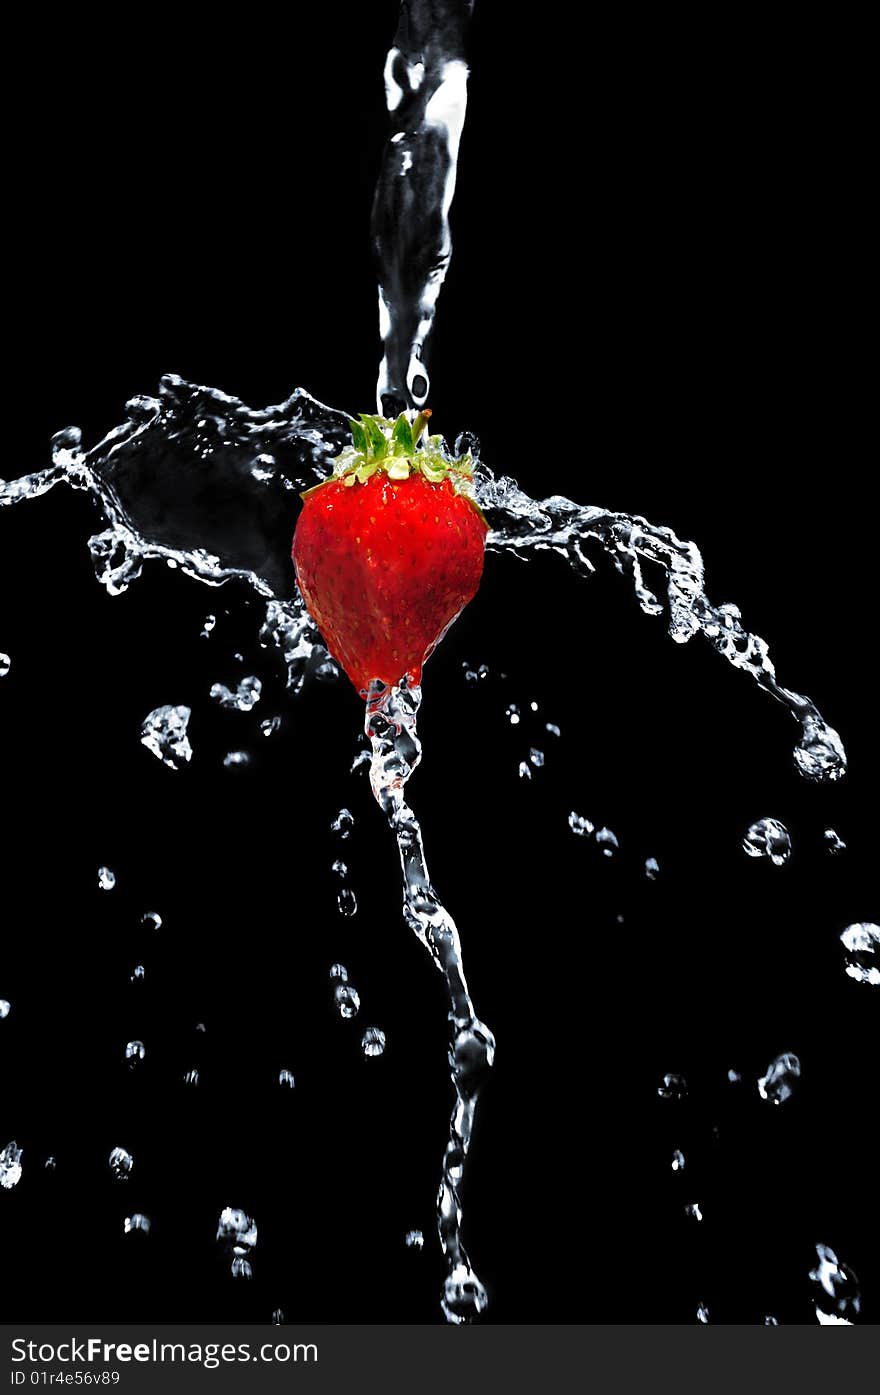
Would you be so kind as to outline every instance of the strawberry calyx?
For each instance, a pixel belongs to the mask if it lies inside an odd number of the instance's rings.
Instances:
[[[473,461],[469,452],[453,459],[449,454],[442,435],[425,435],[425,429],[432,412],[426,408],[411,421],[403,411],[395,420],[376,415],[360,414],[360,419],[351,421],[352,444],[345,447],[333,461],[333,475],[300,494],[304,500],[333,480],[341,480],[346,488],[362,484],[381,471],[393,482],[402,482],[419,473],[429,482],[436,484],[448,479],[455,493],[467,499],[488,529],[489,525],[474,496]]]

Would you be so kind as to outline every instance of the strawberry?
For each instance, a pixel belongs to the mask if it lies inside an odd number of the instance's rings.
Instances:
[[[472,496],[473,472],[469,455],[450,461],[440,435],[419,443],[430,412],[424,411],[411,424],[403,413],[396,421],[365,415],[352,424],[353,444],[335,458],[333,476],[303,494],[304,505],[295,530],[292,553],[301,594],[333,657],[340,663],[362,697],[366,697],[372,680],[394,687],[405,676],[412,684],[420,681],[422,665],[479,587],[488,524]]]

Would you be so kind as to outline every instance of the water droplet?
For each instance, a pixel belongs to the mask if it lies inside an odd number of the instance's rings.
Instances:
[[[486,1308],[488,1300],[485,1288],[468,1264],[458,1263],[445,1280],[443,1297],[441,1307],[447,1321],[453,1324],[461,1324],[470,1321]]]
[[[350,1020],[357,1014],[360,1006],[360,998],[356,989],[348,983],[341,983],[335,988],[334,999],[338,1012],[343,1019]]]
[[[603,855],[610,858],[619,850],[619,843],[617,838],[613,831],[606,827],[604,827],[596,831],[595,838],[596,844],[602,849]]]
[[[349,869],[347,864],[339,858],[333,862],[331,870],[341,879],[345,879],[347,877]]]
[[[697,1309],[697,1321],[702,1324],[708,1324],[709,1320],[709,1308],[702,1302]]]
[[[830,854],[835,855],[846,849],[846,844],[839,836],[834,829],[829,828],[824,831],[824,838],[827,845],[827,850]]]
[[[4,1020],[9,1016],[11,1009],[11,1005],[9,1001],[4,999],[0,999],[0,1020]]]
[[[344,984],[348,979],[348,972],[345,966],[340,963],[334,963],[331,967],[329,973],[330,980],[337,980]]]
[[[5,653],[0,653],[0,678],[7,676],[11,668],[11,659],[9,655]]]
[[[817,715],[806,715],[802,722],[802,737],[794,751],[794,759],[802,775],[807,779],[818,782],[835,782],[842,778],[847,768],[847,757],[839,735]]]
[[[756,858],[768,857],[775,866],[780,866],[789,859],[791,852],[791,840],[788,831],[782,823],[772,818],[764,818],[750,826],[743,840],[743,849],[749,857]]]
[[[698,1202],[693,1202],[686,1205],[684,1209],[686,1215],[698,1222],[702,1222],[703,1218],[700,1206]]]
[[[278,1308],[273,1311],[272,1318],[272,1325],[283,1325],[285,1322],[285,1316],[283,1310]]]
[[[216,623],[216,615],[210,614],[205,617],[202,629],[200,633],[200,637],[208,638],[215,627]]]
[[[347,839],[350,835],[354,825],[354,817],[349,809],[343,807],[331,824],[331,831],[335,832],[343,839]]]
[[[861,1304],[858,1280],[853,1271],[839,1260],[835,1252],[823,1243],[815,1246],[818,1262],[816,1268],[810,1272],[809,1278],[822,1289],[823,1293],[815,1300],[817,1321],[823,1325],[845,1324],[850,1326],[859,1313]]]
[[[144,1234],[148,1234],[151,1229],[151,1221],[147,1216],[141,1213],[135,1213],[124,1219],[124,1233],[128,1234],[138,1232]]]
[[[384,1052],[386,1043],[385,1033],[377,1027],[368,1027],[364,1033],[362,1040],[362,1048],[365,1058],[373,1058],[381,1056]]]
[[[769,1315],[765,1316],[762,1325],[769,1325],[774,1326],[779,1325],[777,1320],[774,1316]]]
[[[235,1256],[232,1261],[231,1270],[232,1277],[248,1280],[253,1278],[253,1270],[250,1261],[240,1256]]]
[[[531,748],[529,752],[529,759],[532,765],[538,768],[544,767],[545,759],[544,752],[536,748]]]
[[[21,1159],[23,1151],[13,1140],[0,1151],[0,1187],[8,1190],[15,1186],[20,1180],[22,1173]]]
[[[199,1070],[195,1067],[191,1067],[184,1073],[183,1080],[186,1085],[196,1087],[199,1083]]]
[[[133,1069],[145,1059],[145,1047],[142,1041],[137,1040],[133,1040],[128,1042],[125,1048],[125,1059]]]
[[[550,734],[558,738],[561,736],[561,731],[558,725],[551,723],[547,723],[545,726],[545,730]]]
[[[783,1053],[773,1060],[768,1068],[766,1075],[758,1080],[758,1088],[761,1098],[769,1100],[778,1105],[790,1098],[801,1073],[801,1065],[798,1057],[792,1053]]]
[[[413,1249],[420,1251],[424,1249],[424,1236],[422,1230],[411,1230],[406,1233],[405,1240],[406,1248]]]
[[[275,715],[270,718],[263,719],[260,724],[260,729],[264,737],[269,737],[273,735],[280,729],[281,723],[281,716]]]
[[[55,1157],[50,1155],[46,1159],[44,1165],[45,1170],[52,1172],[56,1170],[57,1163]]]
[[[665,1099],[683,1099],[687,1094],[687,1083],[685,1078],[682,1074],[668,1073],[663,1076],[661,1085],[656,1088],[658,1096]]]
[[[260,453],[256,457],[250,471],[252,477],[259,482],[267,482],[273,479],[275,467],[275,457],[268,453]]]
[[[128,1151],[120,1147],[114,1147],[109,1156],[109,1166],[115,1179],[121,1181],[127,1181],[133,1169],[133,1157]]]
[[[526,778],[531,780],[531,769],[525,761],[521,761],[518,768],[518,772],[521,779]]]
[[[845,971],[847,975],[856,981],[874,986],[880,986],[880,943],[880,926],[872,923],[854,923],[846,928],[840,935],[840,939],[847,951]]]
[[[205,1024],[200,1022],[195,1025],[195,1031],[199,1033],[205,1033],[206,1029]]]
[[[651,881],[656,880],[659,874],[659,864],[656,858],[650,857],[646,860],[644,870],[646,878]]]
[[[534,700],[530,702],[530,709],[532,712],[536,712],[539,710],[539,706],[538,702]]]
[[[362,767],[370,765],[372,757],[370,750],[362,750],[355,755],[349,773],[353,773]]]
[[[520,724],[520,715],[518,707],[512,703],[506,709],[506,716],[508,717],[510,724],[514,726]]]
[[[741,1073],[733,1069],[729,1069],[727,1073],[727,1079],[730,1084],[740,1084],[742,1081],[742,1077]]]
[[[685,1158],[683,1154],[680,1150],[676,1150],[673,1155],[671,1166],[673,1171],[680,1171],[684,1169],[685,1165]]]
[[[101,865],[98,870],[98,888],[104,891],[110,891],[114,889],[116,885],[116,874],[110,869]]]
[[[145,978],[145,967],[139,963],[135,967],[130,977],[130,981],[134,984],[144,982]]]
[[[249,676],[241,679],[234,691],[222,683],[214,683],[210,690],[210,697],[225,709],[249,712],[260,699],[262,687],[261,680],[255,676]]]
[[[340,669],[332,658],[328,657],[316,667],[314,671],[314,678],[321,683],[332,683],[337,681],[340,676]]]
[[[237,1208],[225,1207],[221,1213],[218,1224],[216,1239],[231,1251],[234,1256],[241,1258],[249,1254],[257,1244],[258,1232],[257,1223],[242,1210]]]
[[[141,925],[146,929],[155,932],[161,929],[163,923],[161,915],[154,911],[147,911],[142,914],[141,919]]]
[[[245,769],[250,763],[250,757],[247,752],[240,751],[231,751],[224,756],[223,763],[224,767],[228,769]]]
[[[339,912],[343,917],[349,918],[354,916],[357,911],[357,902],[355,893],[350,887],[342,887],[337,894],[337,904]]]
[[[187,726],[192,713],[190,707],[166,705],[152,711],[144,720],[141,730],[140,742],[169,768],[177,770],[192,759],[192,750],[187,734]]]
[[[288,1069],[282,1069],[279,1074],[279,1085],[291,1089],[295,1088],[295,1079],[293,1073]]]
[[[572,832],[578,836],[587,837],[593,833],[594,829],[594,824],[588,819],[573,811],[568,814],[568,824]]]

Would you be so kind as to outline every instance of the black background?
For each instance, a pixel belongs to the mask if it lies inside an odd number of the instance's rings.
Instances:
[[[564,16],[525,19],[486,3],[473,21],[470,96],[453,217],[455,249],[433,344],[431,401],[440,431],[476,430],[487,462],[526,488],[642,513],[702,546],[712,598],[734,600],[771,646],[782,681],[812,696],[845,740],[852,768],[841,786],[808,787],[793,770],[791,719],[702,645],[676,648],[608,566],[586,586],[552,558],[530,566],[490,558],[482,591],[426,670],[425,761],[412,786],[436,883],[460,923],[475,1003],[498,1037],[497,1069],[483,1097],[465,1195],[467,1244],[491,1294],[490,1321],[692,1321],[702,1301],[715,1321],[812,1321],[808,1275],[817,1241],[831,1245],[860,1275],[874,1320],[880,1269],[868,1195],[879,1164],[867,1121],[876,1054],[876,991],[844,978],[838,934],[850,921],[877,919],[870,802],[874,787],[875,532],[868,495],[864,102],[857,32],[775,32],[739,17],[672,30],[638,21],[566,32]],[[442,1275],[431,1218],[449,1107],[442,986],[400,921],[394,852],[361,774],[348,777],[361,712],[347,687],[317,687],[290,704],[276,662],[256,645],[259,607],[233,586],[216,593],[158,569],[113,601],[95,583],[84,542],[96,519],[87,499],[58,492],[0,516],[0,645],[14,660],[0,691],[3,748],[2,991],[14,1008],[0,1028],[0,1134],[25,1146],[23,1181],[1,1199],[7,1258],[0,1287],[6,1319],[209,1319],[432,1320]],[[381,3],[289,18],[254,10],[186,32],[161,11],[15,33],[9,52],[6,373],[3,476],[44,467],[51,433],[75,422],[93,442],[169,370],[265,406],[298,385],[350,412],[372,408],[378,349],[368,218],[385,123],[381,73],[397,7]],[[138,723],[153,706],[191,703],[194,766],[175,777],[139,747]],[[223,1205],[243,1206],[261,1226],[252,1283],[232,1282],[212,1237]],[[747,861],[739,846],[746,826],[769,813],[791,828],[796,852],[783,869]],[[234,676],[236,649],[267,686],[253,717],[217,713],[206,688]],[[754,1080],[785,1049],[802,1058],[800,1091],[779,1110],[759,1100]],[[567,831],[570,808],[616,830],[623,850],[612,865]],[[336,958],[347,964],[364,1003],[354,1025],[335,1019],[326,971]],[[359,915],[338,918],[330,862],[350,861]],[[376,1020],[389,1034],[381,1061],[360,1061],[360,1029]],[[106,1157],[120,1143],[136,1156],[128,1187],[112,1183]],[[657,1100],[666,1070],[688,1076],[686,1102]],[[343,848],[328,829],[342,804],[355,812],[355,834]],[[242,745],[256,754],[249,772],[224,771],[222,752]],[[548,754],[528,784],[516,772],[531,744]],[[150,1237],[121,1234],[132,1209],[152,1216]],[[148,1044],[140,1072],[121,1061],[130,1037]],[[849,843],[835,860],[822,845],[829,824]],[[257,722],[277,710],[285,725],[266,743]],[[96,890],[100,862],[118,871],[114,893]],[[489,665],[485,682],[466,685],[463,662]],[[165,924],[150,938],[138,920],[154,907]],[[409,1228],[425,1230],[424,1254],[404,1250]],[[662,865],[657,884],[640,876],[648,855]],[[198,636],[209,610],[220,618],[210,642]],[[292,1094],[275,1083],[283,1065],[298,1078]],[[683,1205],[696,1199],[706,1219],[688,1224]]]

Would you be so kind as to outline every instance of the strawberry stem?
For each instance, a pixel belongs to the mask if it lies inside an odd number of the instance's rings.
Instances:
[[[432,410],[426,407],[418,414],[413,423],[412,428],[412,438],[414,446],[417,443],[432,415]]]

